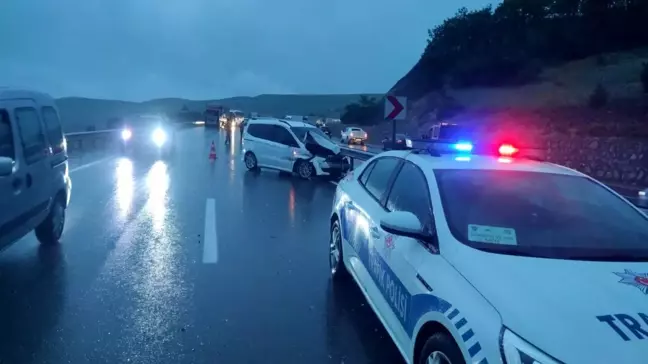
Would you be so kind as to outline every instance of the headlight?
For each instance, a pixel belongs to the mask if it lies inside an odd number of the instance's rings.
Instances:
[[[127,140],[128,140],[132,137],[132,133],[131,130],[127,129],[123,129],[125,130],[122,130],[121,135],[122,139],[126,141]]]
[[[300,150],[295,148],[292,152],[294,158],[303,158],[308,159],[312,157],[312,155],[308,152]]]
[[[411,139],[407,139],[405,141],[406,143],[406,147],[411,148],[412,148],[412,143]]]
[[[165,131],[159,128],[158,128],[156,129],[155,129],[152,135],[152,139],[155,144],[159,147],[163,145],[167,140],[167,136]]]
[[[505,362],[508,364],[560,364],[559,362],[539,350],[516,335],[505,328],[502,338],[502,351],[505,358]]]

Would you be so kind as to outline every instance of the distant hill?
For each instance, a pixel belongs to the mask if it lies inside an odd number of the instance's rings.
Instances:
[[[76,97],[69,97],[57,99],[57,103],[66,132],[85,131],[91,126],[98,130],[106,128],[110,120],[135,114],[152,113],[164,113],[173,118],[185,106],[189,111],[198,112],[203,112],[207,104],[216,104],[246,112],[256,112],[262,115],[282,117],[289,114],[300,115],[311,115],[334,117],[338,117],[346,105],[359,99],[360,94],[329,95],[279,95],[269,94],[252,97],[235,97],[217,100],[190,100],[175,98],[156,99],[144,102],[133,102],[114,100],[91,99]]]

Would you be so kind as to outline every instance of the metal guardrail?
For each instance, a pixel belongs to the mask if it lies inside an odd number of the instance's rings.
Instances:
[[[66,139],[67,146],[69,151],[93,149],[100,149],[110,147],[116,147],[116,142],[120,139],[120,134],[123,129],[119,128],[117,129],[108,129],[93,131],[77,132],[65,133],[64,135]],[[185,127],[194,125],[198,126],[202,126],[202,124],[197,124],[194,122],[183,122],[177,124],[181,127]]]
[[[118,140],[120,129],[110,129],[106,130],[81,132],[65,133],[65,134],[68,151],[92,149],[99,149],[108,147],[114,144]]]

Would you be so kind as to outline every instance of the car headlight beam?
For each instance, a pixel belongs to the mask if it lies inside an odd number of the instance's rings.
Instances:
[[[152,135],[152,139],[155,144],[159,147],[160,147],[166,143],[167,139],[167,135],[165,131],[160,128],[156,128],[158,129],[155,129]]]
[[[123,129],[125,130],[122,130],[121,135],[122,139],[125,141],[129,140],[132,136],[132,134],[131,130],[127,129]]]

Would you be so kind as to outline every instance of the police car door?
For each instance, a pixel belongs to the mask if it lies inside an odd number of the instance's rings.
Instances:
[[[375,245],[382,248],[384,262],[389,268],[386,272],[383,290],[386,297],[398,319],[402,329],[393,331],[400,333],[399,341],[406,344],[411,340],[414,329],[421,313],[415,306],[413,298],[429,292],[427,284],[418,274],[416,269],[421,259],[430,254],[428,243],[407,237],[390,234],[383,230],[378,222],[379,234],[373,235]],[[424,174],[419,167],[409,161],[405,161],[395,177],[385,200],[385,209],[382,214],[383,217],[393,211],[404,211],[413,213],[419,220],[424,229],[433,229],[433,218],[428,184]]]
[[[405,324],[408,315],[409,283],[402,281],[403,277],[410,279],[415,279],[412,269],[403,264],[403,260],[398,258],[395,246],[389,245],[396,240],[389,240],[387,235],[380,227],[380,221],[388,212],[385,207],[388,195],[394,178],[404,159],[393,157],[383,157],[375,160],[364,171],[359,180],[362,189],[356,193],[350,193],[352,211],[345,212],[345,219],[353,220],[353,223],[344,225],[353,227],[351,231],[343,232],[343,236],[347,237],[363,264],[365,270],[356,273],[375,309],[382,319],[397,343],[402,348],[407,348]]]

